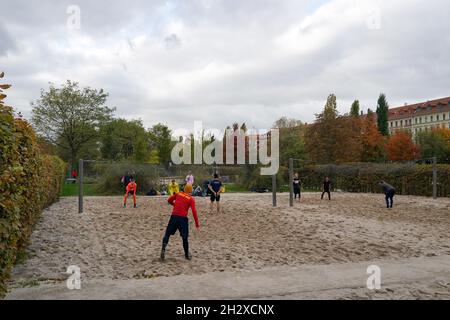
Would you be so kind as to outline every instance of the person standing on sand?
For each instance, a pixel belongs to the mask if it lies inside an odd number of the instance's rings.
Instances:
[[[173,179],[169,185],[168,188],[168,192],[169,196],[173,196],[171,195],[175,194],[179,192],[179,187],[175,180]]]
[[[217,204],[217,213],[220,213],[220,207],[219,203],[220,199],[220,195],[223,191],[222,186],[223,186],[218,176],[218,174],[214,174],[214,178],[210,183],[208,187],[211,193],[211,198],[210,196],[211,203],[210,208],[212,212],[214,203],[215,201]]]
[[[138,208],[137,207],[136,199],[137,185],[133,176],[130,177],[130,181],[128,184],[126,188],[126,193],[124,197],[124,203],[123,207],[126,208],[127,198],[128,198],[128,194],[131,193],[133,197],[134,208]]]
[[[293,181],[293,185],[294,195],[295,199],[297,199],[297,195],[300,203],[301,200],[301,181],[300,181],[298,173],[295,173],[294,176]]]
[[[185,187],[183,192],[179,192],[173,195],[166,201],[173,206],[172,214],[168,223],[162,243],[161,256],[160,254],[161,261],[165,261],[165,256],[166,248],[168,244],[170,236],[175,234],[178,229],[182,238],[185,257],[188,261],[192,258],[189,252],[189,245],[188,241],[189,229],[188,213],[190,208],[191,208],[197,230],[199,230],[199,224],[197,212],[195,205],[195,199],[191,195],[193,189],[192,185],[188,184]]]
[[[393,199],[395,195],[395,188],[391,185],[382,180],[379,184],[382,188],[385,195],[385,197],[387,208],[392,208],[393,206]]]
[[[329,200],[331,200],[331,185],[332,183],[328,176],[327,176],[323,182],[323,185],[321,198],[323,201],[324,194],[327,193],[328,195]]]
[[[190,171],[189,173],[186,177],[185,180],[186,184],[190,184],[192,187],[194,184],[194,177],[192,173]]]

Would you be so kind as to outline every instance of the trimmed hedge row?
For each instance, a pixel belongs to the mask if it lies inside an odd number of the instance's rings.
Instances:
[[[0,103],[0,298],[6,293],[6,281],[16,260],[17,252],[25,247],[28,243],[33,227],[40,216],[42,209],[55,202],[58,198],[66,170],[66,164],[58,157],[41,154],[37,143],[35,134],[31,126],[24,120],[14,118],[12,109]]]
[[[380,193],[381,189],[378,185],[379,181],[383,180],[389,183],[395,187],[398,194],[424,196],[432,196],[432,184],[433,170],[432,165],[406,164],[396,164],[388,163],[384,164],[368,163],[357,163],[355,164],[306,166],[299,171],[301,177],[303,187],[310,189],[320,189],[323,180],[325,176],[329,176],[333,183],[333,189],[339,189],[343,191],[353,192]],[[437,165],[438,196],[443,197],[450,197],[450,165]]]

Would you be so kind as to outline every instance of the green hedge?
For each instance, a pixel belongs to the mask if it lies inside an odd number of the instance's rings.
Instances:
[[[35,133],[29,124],[24,120],[14,118],[12,109],[0,103],[0,297],[4,296],[6,289],[5,283],[16,260],[17,252],[26,247],[34,225],[40,216],[41,210],[57,200],[63,181],[67,165],[58,157],[41,154],[36,139]]]
[[[412,163],[406,164],[398,164],[388,163],[384,164],[368,163],[357,163],[355,164],[306,166],[299,170],[301,177],[303,187],[309,189],[317,190],[321,188],[321,183],[325,176],[329,176],[333,183],[333,189],[339,189],[343,191],[354,192],[379,193],[381,190],[377,183],[382,179],[394,186],[398,194],[424,196],[432,196],[432,180],[433,172],[432,165],[421,165]],[[437,165],[438,177],[438,196],[443,197],[450,197],[450,165]]]

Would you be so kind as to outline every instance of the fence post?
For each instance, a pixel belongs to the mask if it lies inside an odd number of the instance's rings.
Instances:
[[[437,199],[437,158],[435,157],[433,157],[433,199]]]
[[[275,207],[277,206],[276,185],[276,175],[274,175],[276,174],[272,175],[272,193],[273,207]]]
[[[289,199],[289,203],[290,207],[293,207],[293,186],[293,158],[290,158],[289,161],[289,180],[288,178],[289,184],[289,193],[290,191]]]
[[[84,163],[83,159],[80,159],[79,162],[79,177],[78,181],[79,193],[79,198],[78,211],[79,213],[83,213],[83,180],[84,172],[83,167]]]

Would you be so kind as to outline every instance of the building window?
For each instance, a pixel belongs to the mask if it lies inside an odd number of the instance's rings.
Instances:
[[[418,124],[418,118],[415,118],[415,124]]]
[[[430,122],[433,122],[433,116],[430,116]]]
[[[398,127],[398,121],[395,121],[395,127]]]
[[[445,114],[441,115],[443,116],[443,120],[445,120],[446,116]]]
[[[422,117],[420,117],[420,124],[422,124]]]
[[[436,116],[436,121],[439,121],[439,115]]]
[[[400,121],[400,126],[403,127],[403,120]]]

